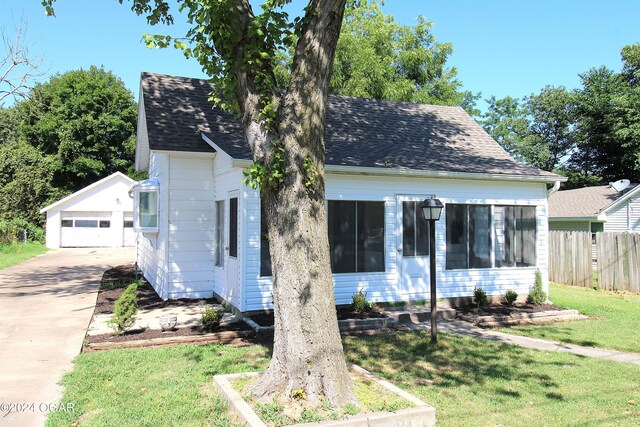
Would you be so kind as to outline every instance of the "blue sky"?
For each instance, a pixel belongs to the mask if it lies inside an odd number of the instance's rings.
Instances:
[[[403,24],[413,24],[420,13],[435,22],[434,33],[438,41],[452,43],[455,51],[448,64],[456,67],[466,90],[482,93],[483,97],[525,96],[538,91],[546,85],[563,86],[570,88],[579,86],[578,74],[597,66],[604,65],[615,70],[620,68],[620,49],[625,45],[640,42],[640,0],[611,0],[607,1],[577,0],[473,0],[387,0],[384,9]],[[140,71],[147,71],[196,77],[203,76],[197,63],[174,50],[149,50],[140,43],[142,33],[160,33],[162,29],[148,27],[144,18],[136,15],[115,0],[58,0],[56,4],[57,18],[46,18],[39,0],[0,0],[0,26],[10,35],[14,23],[23,18],[28,21],[28,40],[32,54],[43,56],[50,74],[101,64],[123,79],[128,88],[137,96]],[[185,26],[177,25],[170,32],[177,35],[183,35]]]

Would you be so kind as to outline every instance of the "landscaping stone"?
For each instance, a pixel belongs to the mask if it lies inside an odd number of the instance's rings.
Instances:
[[[530,313],[515,313],[508,315],[485,315],[481,316],[471,313],[460,315],[460,319],[474,324],[480,327],[491,327],[510,326],[547,323],[555,322],[579,320],[587,319],[589,317],[581,314],[576,310],[552,310]]]
[[[338,321],[340,331],[342,335],[366,332],[373,332],[388,331],[394,329],[397,325],[398,321],[396,318],[389,316],[380,317],[361,319],[346,319]],[[243,320],[258,334],[263,334],[272,333],[274,328],[273,325],[260,325],[250,317],[244,317]]]
[[[359,366],[351,365],[351,369],[356,375],[364,377],[375,382],[390,392],[396,394],[414,404],[413,408],[403,409],[396,412],[379,412],[355,415],[342,420],[331,420],[327,421],[292,425],[300,427],[328,427],[332,426],[353,427],[391,427],[396,426],[419,427],[431,427],[436,425],[436,410],[418,398],[379,378]],[[232,381],[245,376],[256,376],[260,373],[249,373],[231,374],[214,376],[213,381],[217,390],[228,403],[230,408],[237,416],[241,422],[250,427],[266,427],[265,423],[260,419],[250,406],[232,386]]]

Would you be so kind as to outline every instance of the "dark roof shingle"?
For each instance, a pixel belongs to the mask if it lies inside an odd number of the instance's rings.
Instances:
[[[501,147],[461,108],[376,100],[331,95],[326,120],[326,164],[332,165],[454,172],[503,174],[555,178],[557,175],[519,164]],[[150,148],[156,150],[211,152],[215,151],[201,139],[200,132],[204,133],[217,145],[235,159],[250,159],[251,155],[245,142],[240,121],[218,108],[214,109],[208,100],[211,85],[205,80],[142,72],[142,87]]]

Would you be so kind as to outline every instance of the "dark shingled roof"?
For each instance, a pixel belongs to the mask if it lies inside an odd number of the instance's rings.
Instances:
[[[359,98],[331,95],[326,120],[326,164],[333,165],[455,172],[503,174],[555,178],[561,178],[554,174],[519,164],[503,149],[461,108]],[[200,132],[204,133],[218,146],[232,157],[238,159],[251,159],[239,120],[218,108],[213,109],[208,99],[211,84],[204,80],[142,72],[142,87],[150,149],[157,150],[211,152],[216,151],[201,139]]]
[[[552,194],[549,198],[549,218],[590,218],[598,216],[601,212],[625,195],[636,188],[638,184],[632,184],[624,190],[619,193],[609,185],[589,187],[560,191]]]

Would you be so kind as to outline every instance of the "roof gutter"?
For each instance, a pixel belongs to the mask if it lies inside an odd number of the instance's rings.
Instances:
[[[551,196],[554,193],[558,191],[560,187],[561,181],[557,180],[559,181],[555,181],[554,185],[547,191],[547,197]]]
[[[560,182],[566,181],[567,177],[553,176],[549,177],[543,176],[534,176],[510,174],[475,173],[420,170],[389,168],[331,165],[325,165],[326,172],[334,174],[363,175],[389,176],[406,177],[413,177],[439,179],[491,180],[505,181],[532,182],[557,183],[559,188]],[[242,168],[249,168],[253,162],[245,159],[233,159],[232,166]]]

